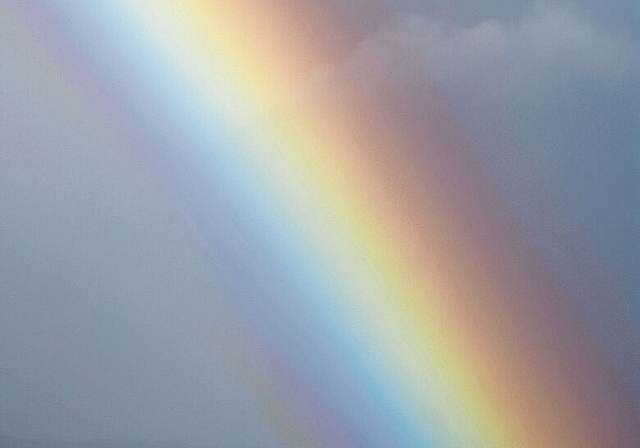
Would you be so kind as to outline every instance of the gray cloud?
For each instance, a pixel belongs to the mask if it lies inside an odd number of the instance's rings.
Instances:
[[[500,190],[526,234],[575,297],[575,306],[581,309],[586,325],[593,327],[612,362],[633,388],[633,372],[640,368],[640,353],[633,339],[640,322],[640,307],[627,299],[637,294],[638,247],[633,245],[637,231],[637,200],[638,46],[629,33],[607,31],[586,10],[580,2],[531,1],[520,13],[501,19],[488,19],[469,26],[427,15],[416,6],[413,13],[399,13],[391,17],[378,31],[365,38],[349,57],[337,65],[320,70],[308,89],[315,93],[333,85],[357,86],[373,96],[386,92],[403,92],[404,101],[426,101],[419,91],[439,90],[471,139],[478,154],[498,182]],[[428,104],[407,109],[430,110]],[[433,103],[435,114],[442,103]]]
[[[427,81],[439,83],[448,88],[472,86],[492,93],[496,89],[520,89],[555,83],[585,73],[603,77],[621,76],[630,71],[634,65],[632,44],[625,36],[607,33],[582,13],[574,3],[536,2],[526,10],[520,18],[510,21],[487,20],[475,26],[465,27],[424,15],[400,13],[393,17],[375,33],[363,40],[350,57],[340,67],[327,70],[320,76],[336,75],[354,77],[366,83],[401,83],[417,73],[427,77]]]
[[[391,5],[392,9],[418,14],[428,15],[439,19],[461,24],[470,27],[487,20],[512,21],[521,16],[523,10],[529,8],[540,0],[470,0],[462,1],[440,0],[383,0],[387,5]],[[608,30],[624,30],[624,32],[638,36],[637,21],[639,13],[637,3],[633,0],[612,0],[605,2],[601,0],[573,0],[586,17],[595,18]]]

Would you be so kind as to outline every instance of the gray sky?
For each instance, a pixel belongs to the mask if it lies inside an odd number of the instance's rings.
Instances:
[[[521,15],[522,11],[539,0],[495,0],[491,1],[481,0],[458,1],[436,0],[383,0],[387,3],[400,10],[435,16],[446,19],[452,20],[464,25],[473,25],[482,20],[493,19],[507,20],[515,18]],[[609,30],[614,31],[638,32],[637,26],[638,8],[637,3],[632,0],[613,0],[608,2],[600,0],[569,0],[576,5],[588,16],[597,19],[600,24]]]
[[[0,17],[0,318],[0,433],[29,437],[84,438],[96,437],[173,440],[229,446],[276,446],[277,438],[223,352],[236,340],[232,321],[216,298],[216,285],[187,218],[144,162],[131,157],[114,141],[67,111],[82,108],[68,93],[69,86],[36,71],[33,58],[12,35],[12,25]],[[573,278],[587,319],[603,332],[603,347],[631,371],[637,366],[637,347],[624,346],[640,321],[640,309],[629,310],[629,320],[617,321],[630,296],[637,293],[637,253],[628,246],[638,228],[631,219],[637,212],[637,82],[638,18],[634,0],[581,0],[568,7],[553,1],[537,10],[531,1],[388,0],[395,13],[329,72],[358,76],[380,89],[387,83],[403,83],[403,69],[377,73],[369,69],[378,60],[388,69],[399,53],[405,72],[419,71],[444,92],[459,117],[477,139],[478,150],[497,171],[505,195],[519,211],[530,235],[549,259]],[[573,243],[567,240],[567,231],[581,241],[588,241],[614,285],[609,302],[596,301],[587,280],[596,267],[573,264]],[[519,160],[537,168],[526,177],[505,168]],[[499,112],[486,114],[488,102]]]
[[[216,301],[216,286],[184,214],[171,202],[146,162],[137,159],[82,118],[82,107],[64,82],[41,73],[28,50],[28,43],[12,39],[12,25],[0,22],[0,223],[0,433],[26,437],[81,438],[103,437],[214,443],[224,446],[272,446],[272,438],[255,406],[222,353],[234,332],[223,327],[234,325]]]
[[[437,2],[404,2],[411,14],[403,14],[363,42],[345,66],[352,74],[378,77],[378,83],[391,82],[402,86],[402,74],[422,73],[444,93],[448,101],[469,130],[481,157],[488,162],[529,237],[562,279],[573,291],[576,303],[588,325],[599,335],[599,342],[629,383],[634,385],[640,402],[640,390],[634,377],[640,366],[640,351],[636,343],[640,326],[640,303],[629,299],[640,296],[640,253],[636,237],[640,228],[638,223],[640,163],[638,159],[640,111],[638,26],[638,6],[630,1],[599,2],[595,1]],[[441,9],[439,14],[429,14],[430,3]]]

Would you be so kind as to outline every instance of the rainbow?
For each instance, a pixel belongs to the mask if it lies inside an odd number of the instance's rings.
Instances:
[[[0,13],[21,23],[25,44],[47,61],[45,69],[59,73],[79,103],[78,114],[90,114],[98,133],[111,133],[125,151],[147,161],[163,178],[168,192],[188,212],[216,279],[243,336],[230,355],[260,400],[287,446],[347,448],[429,447],[500,448],[599,448],[631,446],[630,411],[620,405],[619,390],[607,382],[580,327],[572,317],[568,295],[522,236],[495,192],[491,179],[473,155],[472,142],[434,91],[421,89],[418,109],[409,109],[398,91],[374,96],[355,82],[337,77],[321,83],[322,67],[342,58],[357,33],[339,9],[314,0],[208,0],[17,1],[0,3]]]

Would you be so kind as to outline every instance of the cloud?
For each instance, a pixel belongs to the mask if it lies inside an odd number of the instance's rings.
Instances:
[[[364,39],[347,60],[337,67],[325,68],[318,76],[319,80],[349,77],[372,87],[402,83],[420,76],[429,82],[456,88],[474,88],[492,92],[501,92],[535,86],[542,87],[569,79],[577,75],[585,75],[606,78],[617,77],[630,72],[634,65],[632,44],[624,36],[608,33],[584,15],[574,3],[538,1],[526,9],[519,19],[508,21],[489,20],[470,27],[466,27],[420,14],[396,14],[376,32]]]
[[[630,210],[637,210],[637,199],[631,192],[637,191],[637,123],[638,43],[628,34],[607,31],[572,1],[539,1],[531,3],[517,18],[484,20],[469,27],[421,13],[395,14],[374,33],[363,39],[350,55],[340,63],[320,70],[308,90],[308,100],[322,100],[328,92],[351,90],[374,98],[394,97],[384,105],[400,109],[384,112],[398,121],[401,113],[418,114],[402,122],[404,132],[406,123],[428,123],[430,117],[453,112],[460,130],[472,140],[474,152],[494,178],[496,189],[519,224],[519,228],[573,294],[586,319],[599,333],[604,353],[609,353],[631,378],[640,356],[629,335],[640,317],[640,308],[625,302],[624,297],[637,296],[637,252],[628,248],[638,229]],[[454,153],[457,147],[452,142],[446,151]],[[434,150],[425,144],[425,154]],[[393,148],[396,153],[407,149]],[[434,132],[446,132],[439,127]]]

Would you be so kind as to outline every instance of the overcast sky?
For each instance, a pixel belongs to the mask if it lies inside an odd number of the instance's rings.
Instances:
[[[215,285],[188,219],[144,162],[127,155],[118,143],[68,112],[75,107],[64,82],[37,72],[34,57],[15,36],[15,24],[0,15],[0,432],[17,436],[71,439],[98,437],[173,440],[229,446],[277,446],[277,437],[223,353],[235,339],[233,319],[216,299]],[[573,281],[586,320],[602,332],[602,343],[628,375],[638,366],[638,347],[627,345],[640,322],[640,305],[628,310],[629,320],[616,320],[637,290],[638,251],[631,243],[640,230],[633,219],[638,216],[638,14],[635,0],[527,1],[387,0],[387,14],[375,20],[346,57],[319,69],[317,83],[330,83],[341,77],[351,77],[372,89],[415,89],[415,72],[440,90],[473,138],[478,152],[494,170],[503,191],[545,257]],[[588,280],[595,270],[609,278],[608,302],[597,301]],[[374,2],[338,0],[364,18]],[[598,261],[585,262],[573,250],[585,240]],[[513,172],[509,166],[527,166],[527,172]]]
[[[480,157],[484,159],[532,242],[572,291],[584,318],[600,336],[603,350],[615,358],[614,364],[626,366],[627,380],[633,383],[633,372],[640,368],[640,350],[635,346],[640,322],[640,302],[629,299],[639,296],[638,210],[640,205],[639,112],[638,6],[631,1],[472,1],[468,2],[400,0],[385,3],[396,6],[376,30],[363,38],[346,59],[320,72],[319,83],[353,79],[373,91],[409,91],[435,85],[464,124]]]

